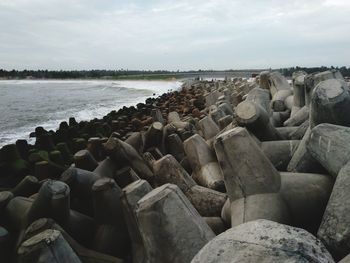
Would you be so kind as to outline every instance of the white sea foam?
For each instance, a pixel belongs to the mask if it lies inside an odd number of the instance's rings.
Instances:
[[[94,80],[90,81],[82,80],[16,80],[8,81],[3,79],[0,83],[0,110],[3,114],[0,118],[0,147],[6,144],[13,143],[18,139],[26,139],[33,143],[33,139],[29,139],[29,135],[37,126],[41,126],[48,130],[56,130],[62,121],[68,121],[68,117],[75,117],[77,121],[88,120],[95,118],[101,118],[111,111],[120,109],[124,106],[130,106],[135,105],[140,102],[144,102],[146,98],[160,95],[171,90],[173,91],[180,88],[182,82],[174,81],[124,81]]]

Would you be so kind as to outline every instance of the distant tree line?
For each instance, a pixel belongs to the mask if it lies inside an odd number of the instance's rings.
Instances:
[[[128,75],[151,74],[166,74],[171,72],[163,70],[155,71],[148,71],[126,70],[122,70],[124,69],[118,70],[74,70],[70,71],[66,70],[51,71],[47,70],[24,70],[20,71],[16,70],[12,70],[8,71],[9,70],[0,69],[0,78],[19,78],[21,79],[26,78],[30,78],[61,79],[71,79],[92,78],[115,77]]]
[[[110,70],[20,70],[8,70],[0,69],[0,78],[11,79],[24,79],[28,78],[43,79],[87,79],[110,78],[119,78],[145,75],[146,76],[159,76],[163,75],[168,76],[173,76],[178,75],[184,73],[191,73],[214,72],[241,72],[246,70],[236,70],[232,69],[224,70],[201,70],[203,69],[195,70],[182,71],[154,70],[130,70],[126,69]],[[245,71],[260,71],[262,70],[256,69],[248,69]]]
[[[293,72],[302,70],[309,74],[312,73],[316,72],[320,72],[333,69],[338,70],[339,70],[344,77],[350,77],[350,67],[348,68],[344,66],[340,67],[332,67],[334,66],[328,67],[323,66],[319,67],[300,67],[296,66],[296,67],[287,68],[283,68],[279,70],[282,74],[288,77],[291,77],[293,73]]]
[[[23,79],[27,78],[44,79],[87,79],[110,78],[118,78],[131,76],[146,75],[174,75],[184,73],[218,72],[218,70],[206,70],[198,69],[200,70],[179,71],[157,70],[153,71],[149,70],[130,70],[126,69],[110,70],[44,70],[8,70],[0,69],[0,78],[11,79]],[[333,69],[339,70],[344,77],[350,77],[350,68],[344,67],[324,67],[326,66],[318,67],[297,67],[286,68],[282,68],[278,70],[286,76],[292,76],[293,72],[301,70],[311,73],[319,71],[323,71]],[[229,69],[227,70],[221,70],[226,72],[247,71],[255,71],[259,72],[265,69],[255,69],[237,70]]]

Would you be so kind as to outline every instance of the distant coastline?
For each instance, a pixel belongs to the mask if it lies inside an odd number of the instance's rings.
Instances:
[[[68,79],[97,80],[97,79],[108,80],[178,80],[183,79],[206,78],[244,77],[246,78],[253,77],[262,71],[269,70],[278,71],[287,77],[292,77],[293,72],[302,70],[309,74],[312,73],[335,69],[340,71],[344,77],[350,77],[350,67],[341,66],[343,67],[327,67],[323,66],[317,67],[300,67],[294,67],[275,69],[247,69],[235,70],[231,69],[227,70],[197,70],[179,71],[157,70],[153,71],[149,70],[126,70],[122,69],[118,70],[54,70],[56,71],[48,70],[10,70],[0,69],[0,80],[21,79],[33,79],[37,80],[42,79],[55,79],[59,80]]]
[[[259,73],[262,69],[231,70],[224,70],[220,71],[210,70],[184,71],[136,71],[114,70],[93,70],[71,71],[65,71],[61,70],[59,71],[37,70],[25,70],[21,71],[13,70],[9,71],[0,69],[0,79],[10,80],[11,79],[36,79],[34,80],[43,79],[56,79],[60,80],[65,79],[81,79],[94,80],[98,79],[107,80],[174,80],[203,77],[223,78],[226,77],[249,77],[253,74]]]

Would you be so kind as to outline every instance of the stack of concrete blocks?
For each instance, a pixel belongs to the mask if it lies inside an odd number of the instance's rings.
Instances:
[[[349,135],[349,123],[350,92],[340,73],[335,70],[308,75],[304,72],[297,72],[293,75],[292,86],[277,72],[263,72],[260,77],[260,87],[253,89],[243,97],[246,99],[235,107],[235,123],[220,131],[215,138],[214,147],[223,174],[229,200],[223,208],[222,217],[226,222],[230,220],[231,226],[236,226],[242,223],[256,219],[265,219],[305,229],[317,236],[329,250],[337,261],[350,253],[349,236],[346,226],[348,222],[346,215],[349,208],[347,192],[348,162],[350,158]],[[269,95],[265,95],[259,89],[267,90]],[[267,202],[263,199],[271,196],[275,196]],[[255,195],[260,197],[252,201]]]
[[[1,151],[7,153],[7,165],[17,171],[16,177],[7,179],[9,187],[0,192],[0,258],[8,261],[21,262],[129,262],[137,263],[182,262],[330,262],[344,258],[350,253],[349,211],[350,135],[350,90],[338,71],[315,73],[295,72],[290,83],[280,73],[264,71],[252,83],[239,77],[222,81],[197,81],[184,84],[183,89],[153,102],[154,109],[145,108],[151,117],[133,121],[135,130],[123,135],[113,131],[108,138],[91,138],[86,142],[76,142],[76,150],[70,158],[72,163],[69,168],[52,150],[49,158],[43,153],[36,153],[26,160],[20,147],[9,146]],[[50,148],[50,138],[43,136],[40,142],[41,147]],[[26,176],[32,164],[36,167],[36,176]],[[125,122],[123,118],[118,118],[118,126]]]

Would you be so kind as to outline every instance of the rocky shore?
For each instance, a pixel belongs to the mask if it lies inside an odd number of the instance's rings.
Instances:
[[[293,73],[292,85],[279,73],[263,71],[252,83],[238,77],[221,81],[196,81],[184,83],[182,90],[164,94],[157,98],[148,98],[145,103],[111,112],[102,119],[78,122],[73,118],[61,123],[57,131],[47,131],[38,126],[31,135],[37,139],[32,146],[25,140],[19,140],[14,144],[0,148],[0,262],[22,262],[155,263],[283,262],[350,262],[350,202],[350,90],[339,71],[328,71],[310,74],[301,71]]]

